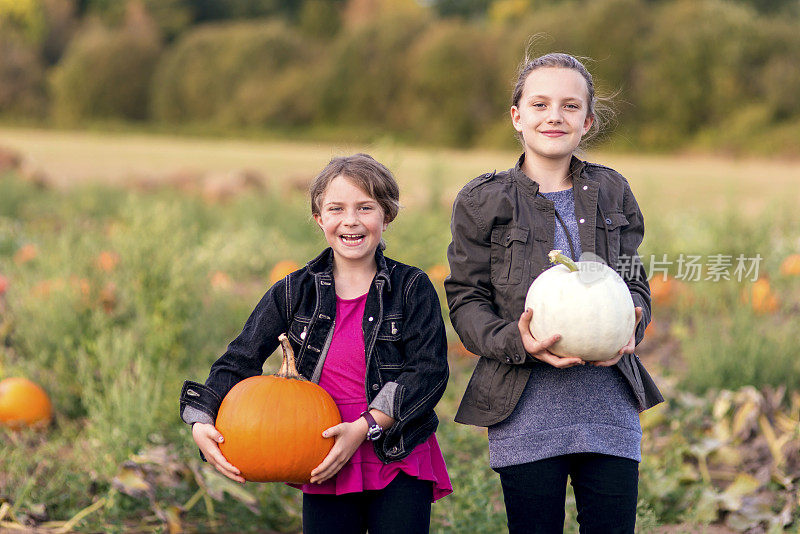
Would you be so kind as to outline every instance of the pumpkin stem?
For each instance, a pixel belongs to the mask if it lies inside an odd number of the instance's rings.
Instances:
[[[307,380],[298,374],[295,363],[295,356],[293,350],[285,333],[279,335],[279,339],[283,354],[283,358],[281,368],[274,376],[278,377],[302,380]]]
[[[571,272],[575,272],[579,270],[575,262],[571,259],[563,254],[561,250],[551,250],[548,255],[548,257],[551,263],[560,263],[566,266]]]

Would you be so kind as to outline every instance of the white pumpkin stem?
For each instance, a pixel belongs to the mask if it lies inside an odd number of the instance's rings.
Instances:
[[[279,335],[279,339],[283,354],[282,364],[280,369],[274,376],[283,378],[296,379],[305,381],[306,379],[299,375],[296,368],[294,353],[287,336],[285,333]]]
[[[575,272],[579,270],[575,262],[571,259],[563,254],[561,250],[551,250],[548,255],[548,257],[551,263],[560,263],[566,266],[571,272]]]

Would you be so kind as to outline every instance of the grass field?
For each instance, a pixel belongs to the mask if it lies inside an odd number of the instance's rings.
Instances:
[[[32,130],[0,128],[0,144],[20,151],[30,157],[34,166],[43,170],[54,184],[65,187],[88,183],[121,184],[142,178],[165,179],[181,171],[226,172],[242,169],[255,169],[278,188],[287,183],[298,183],[313,177],[333,156],[365,151],[388,165],[395,173],[401,185],[404,205],[413,206],[428,201],[432,187],[446,202],[452,199],[459,188],[471,178],[494,169],[503,170],[513,165],[519,153],[476,150],[472,151],[407,149],[389,143],[366,146],[289,142],[267,142],[110,133]],[[764,159],[734,159],[697,155],[666,156],[589,153],[586,159],[613,167],[628,178],[647,217],[658,217],[678,212],[716,210],[731,207],[753,215],[775,201],[796,205],[800,200],[800,161]]]
[[[426,269],[441,294],[451,195],[471,176],[513,163],[514,153],[435,151],[384,145],[363,147],[1,129],[0,146],[20,150],[27,163],[0,174],[0,274],[8,284],[0,293],[0,376],[26,376],[45,386],[55,405],[55,423],[44,431],[0,432],[0,529],[36,528],[51,532],[299,531],[299,492],[277,484],[228,485],[199,462],[187,428],[177,418],[177,399],[183,379],[201,380],[267,287],[271,269],[282,259],[302,264],[319,251],[324,242],[310,220],[302,186],[333,155],[366,149],[398,172],[406,207],[387,233],[388,255]],[[652,281],[655,321],[638,350],[669,402],[642,414],[644,459],[641,465],[638,532],[797,532],[800,518],[800,363],[796,324],[800,303],[800,276],[785,267],[787,258],[800,251],[800,214],[796,210],[800,171],[793,162],[737,161],[695,156],[636,156],[601,154],[591,156],[627,175],[644,211],[648,228],[642,256],[696,254],[706,260],[714,254],[763,256],[759,279],[679,281],[674,263],[667,282]],[[475,362],[449,330],[451,382],[437,410],[442,421],[438,433],[456,492],[434,506],[433,532],[502,532],[504,515],[497,476],[488,468],[485,430],[457,425],[451,420]],[[268,182],[266,188],[240,187],[225,195],[208,193],[208,181],[218,186],[240,169],[255,169]],[[575,531],[574,504],[569,501],[566,532]],[[276,368],[273,357],[264,369]]]

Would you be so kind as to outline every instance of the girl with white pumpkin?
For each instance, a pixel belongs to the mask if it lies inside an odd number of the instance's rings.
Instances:
[[[465,347],[480,356],[456,416],[458,422],[488,427],[490,466],[500,474],[510,531],[551,533],[563,531],[567,476],[574,487],[581,532],[634,532],[641,435],[638,413],[664,400],[633,351],[650,319],[650,295],[645,270],[636,252],[644,233],[643,217],[627,181],[613,169],[579,160],[573,153],[598,123],[593,79],[581,62],[566,54],[550,54],[522,63],[512,98],[510,117],[524,150],[516,165],[507,171],[487,173],[469,182],[455,198],[451,223],[452,241],[447,251],[451,272],[445,283],[451,320]],[[612,330],[627,329],[609,360],[595,361],[588,353],[562,357],[555,354],[563,331],[537,340],[531,333],[532,311],[524,306],[530,283],[549,267],[548,252],[558,248],[575,261],[589,253],[620,272],[629,295],[617,302],[599,302],[594,305],[602,310],[629,305],[627,324],[606,326]],[[569,335],[586,331],[596,337],[597,325],[581,321],[581,310],[577,310]]]
[[[446,335],[437,293],[424,271],[384,257],[382,235],[399,210],[399,189],[390,170],[366,154],[332,159],[310,186],[311,210],[329,245],[320,255],[270,288],[253,311],[243,330],[213,366],[205,385],[187,381],[181,397],[181,417],[193,425],[192,436],[206,459],[225,476],[244,483],[240,471],[223,456],[218,445],[225,439],[213,425],[222,399],[235,384],[249,376],[260,375],[265,358],[277,348],[279,335],[285,332],[295,353],[298,373],[322,386],[334,399],[344,422],[325,430],[322,436],[336,440],[328,456],[311,473],[310,483],[300,486],[303,492],[303,529],[305,533],[423,533],[429,530],[431,503],[453,491],[434,432],[438,423],[433,409],[443,394],[448,378]]]

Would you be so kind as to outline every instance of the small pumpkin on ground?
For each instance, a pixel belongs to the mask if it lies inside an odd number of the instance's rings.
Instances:
[[[219,448],[228,461],[239,469],[246,480],[260,482],[281,482],[306,483],[310,481],[311,470],[320,464],[333,447],[334,439],[321,437],[324,430],[342,422],[336,403],[324,389],[300,376],[296,370],[293,351],[285,334],[279,337],[283,353],[283,364],[276,375],[250,377],[236,384],[224,398],[219,410],[215,426],[225,439]]]
[[[431,281],[432,281],[436,284],[442,284],[447,276],[449,275],[449,268],[443,264],[436,264],[428,269],[427,273]]]
[[[549,253],[550,261],[558,264],[541,273],[531,285],[524,306],[533,310],[530,328],[533,336],[538,340],[543,340],[557,334],[562,338],[548,349],[560,357],[577,357],[587,361],[604,361],[615,357],[621,348],[629,341],[635,327],[635,313],[633,301],[628,287],[618,274],[603,263],[590,261],[574,262],[556,249]]]
[[[293,272],[301,267],[295,262],[291,260],[281,260],[275,264],[269,275],[269,281],[270,285],[273,285],[292,272]]]
[[[11,377],[0,381],[0,423],[13,429],[19,429],[25,427],[45,427],[50,423],[52,416],[52,404],[46,392],[39,386],[26,378],[18,377]]]
[[[683,288],[681,283],[674,278],[665,275],[651,278],[649,282],[651,297],[653,304],[657,306],[669,306],[673,304],[682,292]]]
[[[750,287],[743,290],[741,298],[743,302],[749,303],[756,314],[763,314],[774,313],[779,309],[780,303],[778,296],[774,292],[768,279],[764,278],[759,278]]]
[[[796,276],[800,275],[800,254],[791,254],[785,258],[782,262],[780,266],[780,272],[785,276]]]

